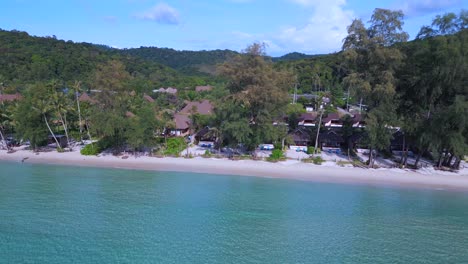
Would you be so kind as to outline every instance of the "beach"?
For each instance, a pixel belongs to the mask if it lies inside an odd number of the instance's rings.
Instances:
[[[54,151],[35,153],[28,150],[17,150],[13,153],[8,153],[4,150],[0,150],[0,160],[21,163],[30,163],[111,168],[141,170],[190,172],[228,175],[251,176],[334,183],[377,185],[387,185],[407,187],[433,188],[460,190],[468,190],[468,174],[466,168],[457,173],[438,171],[427,169],[418,171],[398,169],[368,169],[349,167],[342,167],[335,165],[316,165],[295,160],[290,160],[274,163],[264,161],[244,160],[234,160],[198,157],[194,158],[176,158],[168,157],[160,158],[145,156],[114,156],[110,154],[102,154],[98,156],[82,156],[77,149],[75,151],[61,153]]]

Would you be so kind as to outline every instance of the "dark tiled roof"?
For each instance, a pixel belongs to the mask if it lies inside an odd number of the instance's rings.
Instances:
[[[355,114],[353,117],[353,122],[355,123],[360,122],[364,120],[363,115],[359,114]]]
[[[338,113],[330,113],[325,117],[323,117],[322,121],[323,123],[327,123],[332,120],[340,120],[341,117],[340,116]]]
[[[301,114],[299,119],[303,121],[304,120],[312,121],[316,120],[317,116],[317,113],[313,112],[309,113],[305,113]]]

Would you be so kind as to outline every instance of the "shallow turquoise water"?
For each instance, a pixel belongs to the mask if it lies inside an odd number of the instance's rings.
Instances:
[[[0,263],[468,263],[468,193],[315,183],[250,177],[220,176],[184,173],[149,172],[6,163],[0,163]]]

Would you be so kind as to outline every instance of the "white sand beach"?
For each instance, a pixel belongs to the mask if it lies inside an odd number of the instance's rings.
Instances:
[[[75,151],[60,153],[53,151],[36,154],[28,150],[17,150],[13,153],[8,153],[4,150],[0,150],[0,160],[16,162],[54,164],[63,165],[97,167],[165,171],[173,171],[233,175],[291,179],[321,182],[378,185],[387,185],[439,189],[468,190],[468,172],[466,168],[457,173],[439,171],[428,169],[417,171],[397,169],[365,169],[349,167],[340,167],[331,162],[326,162],[322,165],[307,164],[297,160],[288,160],[283,162],[273,163],[263,161],[243,160],[236,161],[225,159],[206,158],[198,157],[190,159],[182,158],[160,158],[144,156],[137,157],[131,156],[124,157],[102,154],[98,156],[82,156],[77,148]]]

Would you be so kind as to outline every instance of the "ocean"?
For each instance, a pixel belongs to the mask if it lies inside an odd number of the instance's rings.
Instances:
[[[0,162],[0,263],[468,263],[468,193],[439,190],[319,183],[282,179],[186,173],[140,171],[41,165]]]

